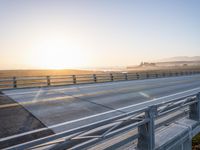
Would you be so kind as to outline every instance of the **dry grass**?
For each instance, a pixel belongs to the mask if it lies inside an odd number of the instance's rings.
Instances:
[[[82,74],[93,74],[98,72],[94,71],[80,70],[71,70],[67,69],[69,70],[0,70],[0,78],[5,77],[10,77],[17,76],[15,77],[24,76],[39,76],[56,75],[65,75]]]

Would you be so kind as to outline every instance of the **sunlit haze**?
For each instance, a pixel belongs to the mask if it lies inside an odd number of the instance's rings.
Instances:
[[[138,64],[142,61],[148,61],[177,56],[196,56],[200,55],[200,0],[124,0],[68,0],[0,0],[0,69],[59,69],[110,66],[126,66]]]

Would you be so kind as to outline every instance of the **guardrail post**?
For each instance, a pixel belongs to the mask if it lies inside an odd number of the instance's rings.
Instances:
[[[111,72],[110,77],[111,81],[114,81],[114,78],[112,73]]]
[[[146,78],[148,79],[149,78],[149,74],[147,72],[146,74]]]
[[[200,121],[200,93],[198,93],[196,97],[197,101],[196,103],[190,105],[189,108],[189,118],[197,121]]]
[[[162,76],[165,77],[165,73],[162,73]]]
[[[136,78],[139,79],[140,77],[140,76],[137,72],[136,74]]]
[[[156,72],[155,77],[158,78],[158,74]]]
[[[50,76],[45,77],[47,78],[47,86],[50,86],[51,85]]]
[[[73,84],[76,84],[77,83],[76,79],[76,75],[72,75],[73,80]]]
[[[93,74],[93,78],[95,83],[97,82],[97,79],[96,74]]]
[[[149,121],[145,124],[142,125],[138,127],[138,133],[139,135],[137,147],[140,150],[154,150],[155,146],[155,133],[154,118],[157,113],[157,106],[153,106],[155,105],[149,107],[148,111],[145,112],[145,119],[149,119]]]
[[[17,88],[17,82],[16,77],[13,77],[13,88]]]
[[[125,80],[128,80],[128,76],[126,72],[124,75],[125,76]]]

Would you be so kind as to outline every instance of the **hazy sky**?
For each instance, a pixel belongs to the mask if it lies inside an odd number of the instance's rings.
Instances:
[[[0,0],[0,69],[44,68],[62,68],[108,66],[116,66],[133,65],[142,61],[146,61],[175,56],[191,56],[200,55],[200,0],[79,0],[10,0]]]

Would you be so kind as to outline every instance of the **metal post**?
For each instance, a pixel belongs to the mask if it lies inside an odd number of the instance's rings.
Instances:
[[[149,74],[147,72],[146,74],[146,78],[148,79],[149,78]]]
[[[155,77],[158,78],[158,74],[156,72]]]
[[[93,74],[93,78],[95,83],[97,82],[97,79],[96,74]]]
[[[76,75],[72,75],[73,80],[73,84],[76,84],[77,83],[76,79]]]
[[[47,86],[50,86],[51,84],[50,80],[50,76],[45,77],[47,78]]]
[[[145,118],[150,120],[147,123],[142,125],[138,127],[138,133],[139,135],[137,147],[140,150],[154,150],[155,146],[155,133],[154,118],[157,112],[157,107],[155,106],[150,106],[147,112],[145,112]]]
[[[111,81],[114,81],[114,78],[112,73],[111,72],[110,77]]]
[[[137,72],[136,74],[136,78],[139,79],[140,77],[140,76]]]
[[[189,118],[197,121],[200,121],[200,93],[198,93],[196,97],[197,101],[197,103],[191,104],[189,107]]]
[[[125,76],[125,80],[128,80],[128,76],[126,72],[124,75]]]
[[[164,76],[162,77],[165,77],[165,73],[161,74]]]
[[[17,82],[16,77],[13,77],[13,88],[17,88]]]

